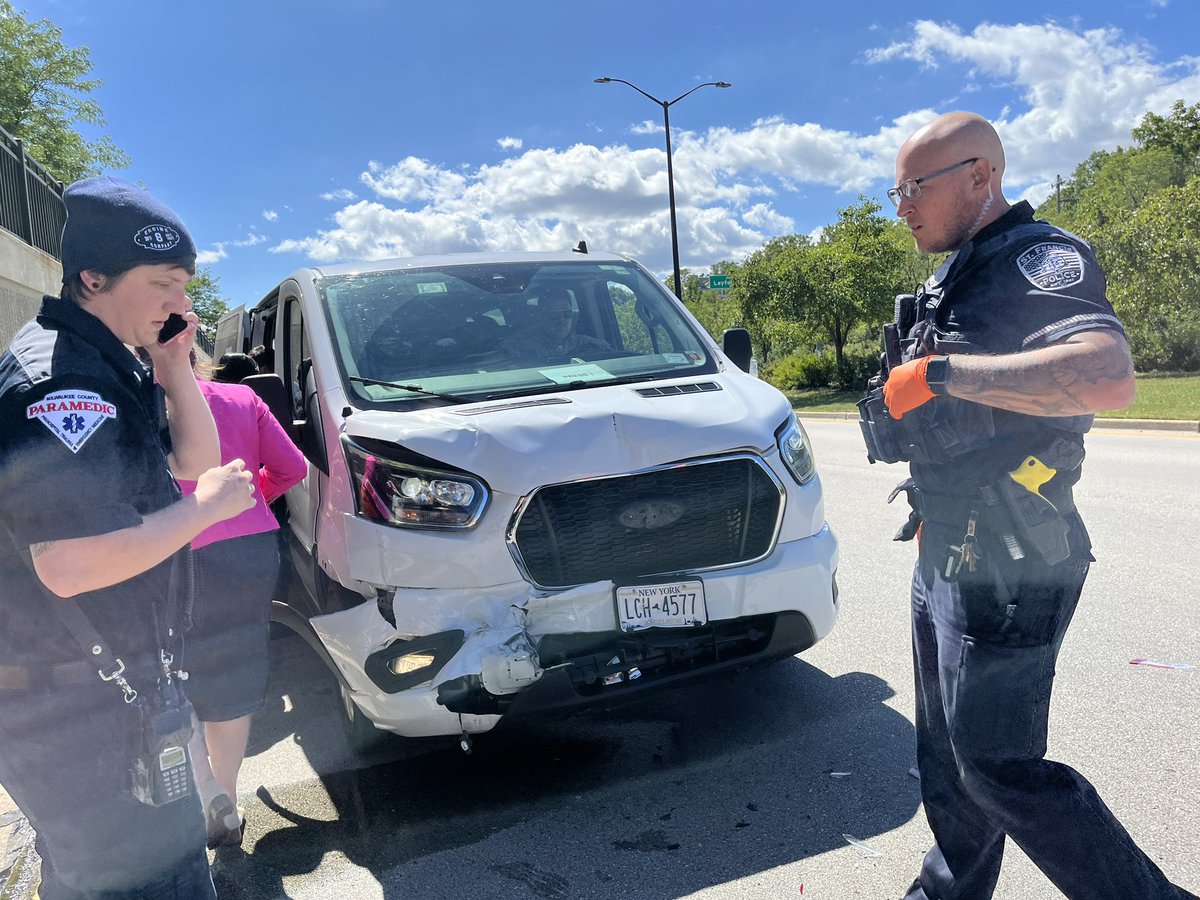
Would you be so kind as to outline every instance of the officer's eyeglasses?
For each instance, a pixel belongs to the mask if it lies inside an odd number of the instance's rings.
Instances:
[[[979,158],[975,157],[953,164],[922,177],[907,180],[887,191],[887,196],[892,203],[894,207],[898,208],[901,197],[911,200],[915,200],[921,196],[921,185],[935,178],[967,165],[975,163]]]

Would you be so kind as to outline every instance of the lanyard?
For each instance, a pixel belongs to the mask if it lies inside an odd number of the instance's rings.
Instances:
[[[160,699],[168,703],[176,703],[181,693],[175,677],[183,678],[185,673],[173,672],[171,668],[181,644],[179,620],[181,605],[190,607],[192,591],[192,551],[187,546],[172,556],[167,596],[152,604],[152,619],[158,644],[158,666],[160,670],[156,677],[156,686]],[[147,705],[149,698],[141,697],[125,676],[126,666],[97,631],[90,618],[75,598],[70,598],[55,605],[64,624],[78,643],[85,659],[97,666],[97,674],[101,680],[114,683],[122,690],[125,704]]]

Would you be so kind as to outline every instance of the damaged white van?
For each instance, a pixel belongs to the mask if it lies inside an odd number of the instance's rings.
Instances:
[[[837,542],[825,519],[822,490],[807,436],[782,393],[750,375],[749,336],[734,329],[720,349],[677,299],[637,263],[619,255],[576,253],[459,254],[302,269],[281,283],[250,311],[237,310],[219,327],[217,351],[264,346],[273,353],[275,374],[249,379],[286,423],[310,462],[308,477],[286,495],[286,529],[294,571],[272,617],[306,637],[339,677],[351,742],[364,746],[382,730],[408,736],[469,735],[492,729],[502,717],[623,700],[644,691],[796,654],[831,632],[837,616]]]

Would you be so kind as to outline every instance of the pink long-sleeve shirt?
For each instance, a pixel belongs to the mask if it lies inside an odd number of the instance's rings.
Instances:
[[[213,415],[219,437],[222,465],[240,457],[250,471],[258,471],[254,486],[255,506],[236,516],[213,525],[196,536],[191,543],[192,548],[235,537],[274,530],[279,526],[268,504],[302,479],[308,470],[306,460],[267,407],[250,388],[243,385],[200,380],[199,385]],[[184,496],[194,493],[196,482],[179,480]]]

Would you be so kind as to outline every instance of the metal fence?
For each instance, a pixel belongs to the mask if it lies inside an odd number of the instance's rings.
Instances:
[[[57,259],[61,257],[61,234],[66,215],[62,195],[64,188],[49,172],[26,152],[22,142],[0,127],[0,225],[25,241]]]

